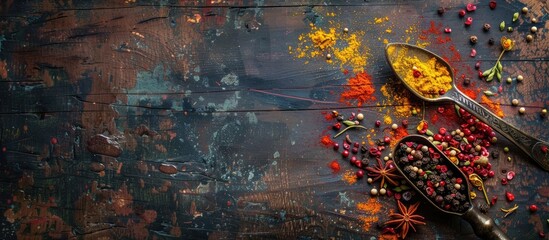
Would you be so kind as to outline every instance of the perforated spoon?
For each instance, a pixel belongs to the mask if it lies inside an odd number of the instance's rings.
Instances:
[[[458,90],[455,84],[453,72],[451,67],[446,61],[436,54],[432,52],[414,45],[403,43],[389,43],[386,47],[386,57],[389,64],[398,77],[402,80],[406,87],[423,100],[429,102],[451,101],[468,111],[482,121],[489,125],[520,148],[546,171],[549,171],[549,143],[533,137],[527,134],[506,122],[487,109]],[[442,94],[437,97],[428,97],[424,96],[419,92],[405,80],[405,73],[397,71],[393,65],[402,54],[411,57],[416,57],[422,61],[426,61],[435,57],[438,63],[447,68],[452,80],[451,89]]]

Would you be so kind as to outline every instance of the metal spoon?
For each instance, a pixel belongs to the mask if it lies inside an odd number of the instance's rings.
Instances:
[[[389,43],[386,47],[386,57],[391,67],[396,74],[406,86],[410,90],[417,96],[424,100],[429,102],[452,101],[472,114],[482,121],[489,125],[520,148],[546,171],[549,171],[549,143],[533,137],[527,134],[506,122],[487,109],[458,90],[455,84],[453,72],[451,66],[439,56],[432,52],[414,45],[403,43]],[[402,56],[401,54],[412,57],[414,56],[425,61],[429,59],[436,58],[437,62],[446,67],[452,80],[452,88],[442,95],[432,98],[424,96],[413,88],[410,84],[405,81],[404,73],[396,71],[393,65],[398,56]]]
[[[442,212],[462,217],[465,220],[470,223],[476,235],[484,239],[496,239],[505,240],[509,239],[506,235],[494,222],[491,218],[481,213],[472,203],[470,199],[470,188],[469,184],[466,180],[463,185],[465,189],[467,200],[470,204],[470,207],[465,211],[463,213],[445,210],[441,208],[428,197],[414,184],[402,170],[405,166],[398,166],[403,164],[395,162],[395,166],[409,184],[410,185],[433,206]],[[465,180],[468,179],[462,171],[456,166],[435,146],[429,140],[422,136],[418,135],[410,135],[401,139],[396,145],[397,146],[393,151],[393,156],[397,159],[397,150],[400,143],[413,142],[427,146],[433,149],[440,154],[440,162],[445,164],[448,168],[448,170],[452,170],[456,178],[460,177]]]

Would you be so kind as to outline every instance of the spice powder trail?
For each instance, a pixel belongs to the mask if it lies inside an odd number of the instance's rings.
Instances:
[[[301,34],[298,38],[298,42],[296,47],[289,46],[289,53],[297,58],[301,58],[310,59],[320,57],[324,59],[329,63],[334,64],[339,64],[341,68],[348,66],[352,67],[354,72],[362,72],[367,62],[367,49],[362,44],[362,39],[364,36],[364,31],[358,31],[351,33],[339,30],[335,27],[331,27],[327,30],[324,30],[311,24],[310,32]],[[333,57],[327,57],[327,54],[333,54]]]
[[[340,101],[349,105],[353,105],[356,101],[357,106],[361,107],[364,103],[377,100],[375,96],[374,97],[375,89],[372,82],[371,76],[366,72],[362,72],[353,77],[349,78],[346,87],[345,85],[345,90],[340,96]]]
[[[364,231],[369,231],[370,227],[377,222],[378,222],[379,219],[377,215],[380,212],[382,204],[377,201],[377,198],[371,198],[366,202],[358,203],[356,207],[357,207],[357,210],[361,211],[367,214],[368,215],[363,215],[358,217],[359,219],[362,223],[362,227]]]

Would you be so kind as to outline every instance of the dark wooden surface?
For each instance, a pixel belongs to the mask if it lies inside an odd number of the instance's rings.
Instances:
[[[547,21],[547,4],[541,1],[499,2],[496,10],[490,10],[486,2],[480,2],[476,11],[468,14],[474,18],[474,25],[466,28],[457,13],[467,2],[453,1],[208,1],[201,2],[177,1],[12,1],[0,1],[0,77],[1,170],[0,207],[3,216],[0,228],[2,239],[14,239],[17,231],[21,239],[60,238],[71,236],[86,239],[249,239],[352,239],[380,237],[381,229],[375,224],[366,232],[361,227],[360,216],[370,216],[356,209],[356,203],[368,201],[371,187],[364,179],[351,186],[341,180],[342,174],[353,167],[343,162],[340,173],[333,173],[327,164],[341,156],[318,142],[332,123],[323,117],[334,109],[346,114],[360,110],[365,113],[367,126],[389,114],[395,123],[408,118],[411,133],[423,116],[393,116],[394,108],[378,90],[385,84],[398,85],[383,55],[384,40],[428,43],[427,48],[450,58],[457,52],[461,57],[450,61],[456,71],[472,79],[474,90],[504,90],[490,99],[500,102],[506,121],[545,141],[549,140],[549,120],[538,113],[549,105]],[[499,201],[487,212],[512,239],[539,239],[539,232],[549,231],[549,189],[548,174],[499,134],[499,142],[490,148],[501,153],[499,158],[491,160],[497,176],[485,182],[490,196],[498,196]],[[371,74],[377,100],[359,108],[339,102],[339,96],[352,72],[346,75],[338,64],[329,64],[322,58],[300,59],[289,53],[288,46],[297,46],[299,35],[310,31],[310,23],[322,28],[337,26],[365,32],[361,42],[369,58],[364,70]],[[470,227],[457,217],[440,214],[422,203],[419,212],[426,217],[427,224],[408,234],[409,239],[476,239]],[[499,45],[488,46],[488,38],[498,39],[504,35],[517,40],[516,48],[503,56],[504,76],[524,75],[523,83],[485,82],[479,79],[473,65],[480,59],[484,70],[495,62],[500,50]],[[119,157],[94,154],[88,150],[89,140],[98,133],[111,137],[124,149]],[[438,114],[440,118],[432,127],[456,128],[459,124],[436,112],[440,106],[452,110],[452,104],[427,104],[424,113],[427,120]],[[512,15],[525,6],[530,8],[528,15],[521,15],[513,33],[499,32],[500,21],[511,23]],[[380,224],[387,219],[388,211],[396,211],[395,199],[384,196],[377,199],[383,205],[378,215]],[[500,185],[502,170],[515,171],[518,175],[506,186]],[[469,35],[478,35],[477,58],[470,58]],[[451,26],[453,33],[434,35],[427,32],[432,23],[438,29]],[[170,175],[158,170],[162,163],[177,165],[178,173]],[[526,43],[523,38],[534,25],[539,29],[532,43]],[[519,205],[518,211],[505,218],[499,209],[511,207],[515,203]],[[516,97],[527,110],[521,116],[510,103]],[[513,192],[517,197],[513,203],[505,202],[505,191]],[[374,18],[388,17],[388,22],[373,25]],[[526,209],[531,204],[537,204],[539,211],[533,214]],[[451,42],[439,43],[436,36],[451,37]],[[485,21],[493,26],[488,33],[481,31]],[[448,8],[444,17],[436,14],[440,6]],[[202,16],[199,23],[189,22],[196,14]],[[412,104],[421,107],[420,99],[410,97]],[[102,172],[93,171],[100,163],[107,168]],[[357,130],[351,133],[354,138],[365,139]],[[482,194],[477,192],[476,204],[483,201]],[[535,24],[528,21],[532,16],[540,21]],[[510,154],[503,154],[504,147],[510,147]]]

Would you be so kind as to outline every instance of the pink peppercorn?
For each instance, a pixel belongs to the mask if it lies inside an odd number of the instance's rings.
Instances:
[[[466,26],[470,26],[472,24],[473,20],[473,18],[472,17],[468,17],[468,19],[467,17],[464,23]]]
[[[475,11],[477,7],[476,6],[476,5],[470,3],[466,5],[466,10],[470,12]]]
[[[467,12],[463,9],[461,9],[461,11],[460,9],[458,13],[460,17],[464,17],[466,13]]]
[[[491,0],[489,3],[490,10],[491,9],[495,9],[497,5],[496,1],[495,0]]]

